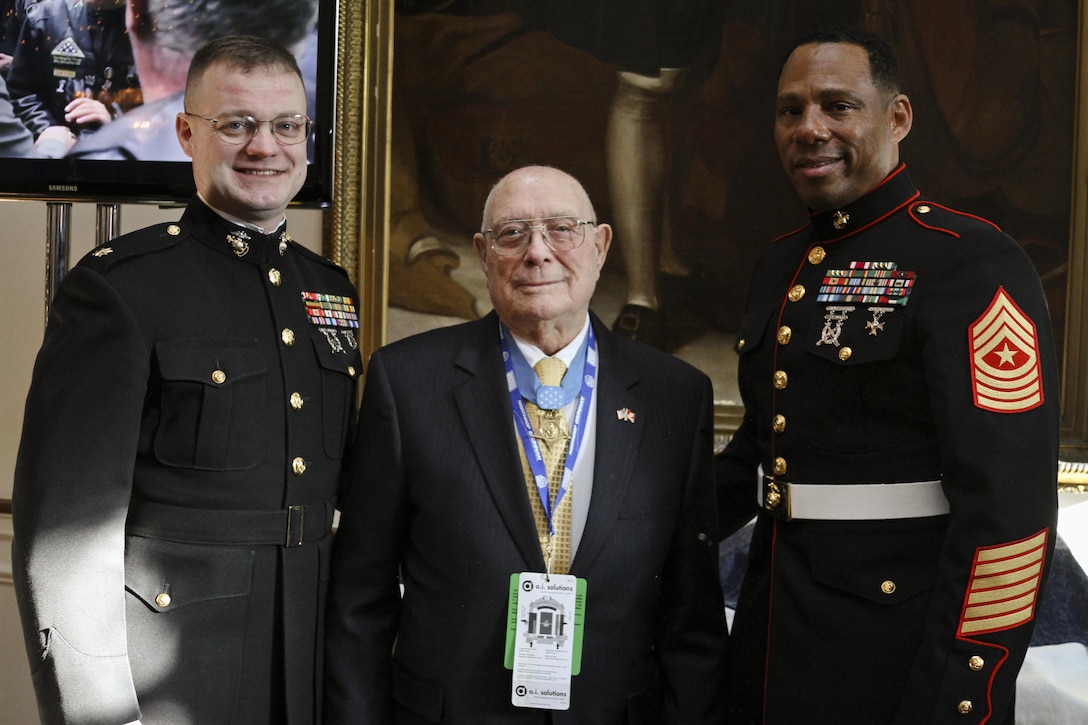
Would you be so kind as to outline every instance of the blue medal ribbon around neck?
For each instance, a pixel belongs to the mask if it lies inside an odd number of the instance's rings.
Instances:
[[[564,376],[560,386],[543,385],[534,369],[529,364],[518,345],[504,346],[504,355],[508,352],[509,361],[512,365],[515,381],[522,396],[543,410],[558,410],[570,404],[579,394],[583,376],[571,371],[583,371],[592,332],[591,328],[572,361],[568,371]]]
[[[518,347],[508,343],[506,332],[500,323],[500,339],[516,430],[523,446],[549,526],[549,533],[555,534],[552,507],[550,503],[548,477],[539,441],[533,437],[533,427],[524,403],[527,398],[543,409],[554,410],[566,405],[578,398],[574,414],[574,423],[571,429],[561,485],[557,493],[555,503],[556,508],[569,488],[574,466],[580,451],[592,395],[596,384],[597,352],[592,326],[590,325],[585,339],[563,379],[562,386],[542,386],[535,372],[528,364]],[[556,408],[545,408],[539,401],[539,387],[552,396],[556,390],[561,391],[561,404]]]

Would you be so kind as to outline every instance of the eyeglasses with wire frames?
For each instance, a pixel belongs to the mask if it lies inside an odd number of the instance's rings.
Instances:
[[[303,142],[309,137],[312,124],[311,118],[301,114],[285,115],[266,120],[259,120],[247,115],[235,114],[222,116],[218,118],[210,118],[184,111],[184,115],[198,118],[209,122],[220,139],[229,144],[238,145],[246,143],[257,135],[261,123],[267,123],[274,138],[282,145],[295,145]]]
[[[586,225],[596,225],[596,221],[589,221],[574,217],[563,216],[545,218],[503,221],[494,227],[483,232],[491,247],[498,254],[504,256],[515,256],[520,254],[530,245],[533,229],[539,229],[546,244],[556,252],[569,251],[579,247],[584,242]]]

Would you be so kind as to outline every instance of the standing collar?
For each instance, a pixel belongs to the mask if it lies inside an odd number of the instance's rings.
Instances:
[[[233,224],[240,226],[266,236],[273,234],[286,224],[286,215],[282,216],[281,219],[271,231],[266,231],[263,227],[247,222],[224,211],[215,207],[206,200],[199,191],[196,195],[206,207]]]
[[[244,226],[226,218],[207,205],[201,198],[197,197],[190,201],[180,223],[186,232],[191,233],[204,244],[219,252],[246,262],[259,265],[282,256],[292,239],[287,232],[285,219],[272,233],[265,234],[251,226]]]
[[[822,241],[833,241],[856,233],[871,226],[918,197],[919,193],[906,171],[905,164],[901,164],[893,171],[877,186],[856,201],[839,209],[810,213],[810,221],[814,228],[818,239]]]

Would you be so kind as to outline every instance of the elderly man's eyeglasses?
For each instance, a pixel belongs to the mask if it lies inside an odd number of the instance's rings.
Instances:
[[[259,120],[247,115],[229,115],[218,118],[208,118],[185,111],[185,115],[195,117],[209,122],[220,139],[229,144],[240,145],[255,137],[261,124],[267,122],[274,138],[282,145],[294,145],[305,141],[309,136],[312,123],[307,116],[299,114],[281,116],[267,120]]]
[[[539,229],[547,245],[555,251],[569,251],[578,247],[584,242],[586,225],[595,225],[596,221],[588,221],[572,217],[551,217],[547,218],[505,221],[492,228],[484,231],[484,235],[496,253],[506,256],[520,255],[530,244],[533,229]]]

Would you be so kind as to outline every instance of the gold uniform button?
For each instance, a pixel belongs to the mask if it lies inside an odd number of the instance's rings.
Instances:
[[[968,664],[969,668],[973,671],[977,672],[982,670],[985,664],[984,660],[981,656],[975,655],[970,658]]]
[[[163,608],[167,607],[171,604],[172,600],[171,595],[165,592],[162,592],[155,597],[155,601],[158,606]]]
[[[931,207],[923,204],[917,207],[918,213],[923,214],[927,214],[931,211]]]
[[[791,302],[798,302],[805,296],[805,289],[803,285],[797,284],[789,290],[788,297]]]
[[[181,229],[178,225],[172,224],[167,227],[167,234],[172,236],[176,236],[181,233]]]
[[[276,268],[271,268],[268,272],[268,278],[271,284],[276,287],[279,287],[281,283],[282,277],[281,273]]]
[[[785,389],[788,384],[788,374],[784,371],[779,370],[774,372],[773,380],[773,384],[776,389],[781,390]]]
[[[792,329],[788,326],[781,326],[777,333],[777,342],[781,345],[788,345],[792,337]]]
[[[881,585],[881,591],[886,594],[889,595],[893,594],[896,590],[896,585],[894,581],[889,580],[885,580]]]
[[[838,357],[844,362],[848,360],[852,355],[852,349],[849,347],[842,347],[838,353]]]
[[[217,384],[221,384],[225,382],[227,377],[225,373],[221,370],[217,370],[212,373],[211,378],[213,382]]]
[[[284,328],[281,333],[281,338],[283,343],[287,346],[292,346],[295,341],[295,335],[293,331],[289,328]]]
[[[356,376],[356,371],[354,367],[354,366],[349,365],[347,369],[349,376],[354,377]]]
[[[786,460],[781,457],[775,457],[773,464],[774,474],[780,476],[786,474],[788,466]]]
[[[297,411],[302,409],[304,405],[304,400],[302,396],[297,392],[293,392],[290,397],[290,404],[293,409]]]
[[[820,264],[824,260],[826,253],[822,247],[816,246],[809,251],[808,260],[811,264],[816,265]]]
[[[306,464],[303,458],[299,457],[295,457],[292,462],[292,470],[294,474],[300,476],[304,474],[306,470]]]
[[[746,343],[746,339],[739,339],[737,342],[737,347],[738,351],[743,349]]]
[[[772,426],[775,433],[783,433],[786,428],[786,417],[780,414],[776,414],[773,419]]]
[[[963,700],[958,704],[957,709],[959,713],[963,715],[967,715],[971,713],[973,709],[973,703],[969,700]]]

